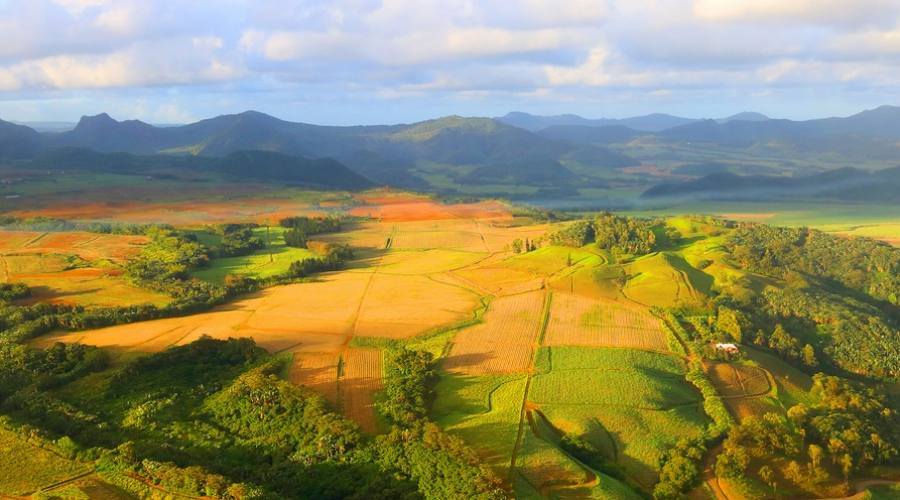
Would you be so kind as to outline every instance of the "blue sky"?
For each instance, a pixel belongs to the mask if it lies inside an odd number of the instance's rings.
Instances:
[[[409,122],[445,115],[494,116],[516,109],[541,114],[574,113],[589,117],[621,117],[658,111],[694,117],[718,117],[749,109],[778,117],[803,118],[850,114],[882,104],[900,104],[900,0],[481,0],[345,0],[323,1],[237,0],[0,0],[0,119],[23,121],[75,121],[82,115],[106,111],[118,119],[135,118],[157,123],[179,123],[254,108],[289,120],[328,124],[363,124]]]

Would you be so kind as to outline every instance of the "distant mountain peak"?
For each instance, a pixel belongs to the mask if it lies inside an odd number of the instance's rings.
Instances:
[[[717,122],[722,123],[727,123],[733,121],[749,121],[753,122],[770,120],[771,118],[768,116],[758,112],[748,111],[743,111],[730,116],[716,120]]]
[[[119,123],[111,117],[107,112],[103,112],[96,115],[91,116],[87,115],[82,116],[79,121],[77,126],[98,124],[111,123]]]

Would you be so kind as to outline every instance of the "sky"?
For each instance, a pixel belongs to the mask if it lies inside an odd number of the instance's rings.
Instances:
[[[592,118],[621,117],[660,112],[692,117],[721,117],[748,110],[794,119],[847,115],[883,104],[900,104],[900,0],[303,0],[0,0],[0,119],[20,121],[76,121],[81,116],[107,112],[115,118],[174,124],[252,109],[294,121],[338,125],[412,122],[445,115],[496,116],[515,110],[541,114],[573,113]]]

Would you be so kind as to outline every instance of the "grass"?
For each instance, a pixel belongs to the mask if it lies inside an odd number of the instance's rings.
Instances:
[[[701,409],[701,397],[684,379],[684,364],[678,357],[631,349],[601,348],[552,347],[540,349],[528,401],[540,409],[555,428],[590,441],[610,459],[622,466],[631,480],[648,490],[656,478],[656,467],[660,455],[680,438],[701,435],[709,421]]]
[[[785,410],[799,403],[811,404],[813,400],[809,393],[812,386],[812,380],[810,376],[775,356],[744,345],[743,349],[750,363],[769,372],[776,383],[775,395]]]
[[[541,275],[548,276],[559,272],[570,266],[585,266],[598,265],[605,262],[602,256],[592,252],[590,246],[583,248],[573,248],[558,246],[546,246],[533,251],[516,255],[502,262],[504,267],[528,271]]]
[[[84,465],[62,457],[51,451],[29,443],[11,431],[0,427],[0,496],[7,495],[25,495],[41,488],[88,471],[88,467]]]
[[[665,410],[676,406],[699,403],[699,397],[684,380],[681,361],[675,357],[648,352],[625,349],[555,347],[541,349],[529,399],[537,404],[572,405],[601,405],[628,406],[654,410]]]
[[[829,232],[846,233],[867,236],[880,239],[900,239],[900,226],[897,222],[900,217],[900,207],[895,205],[799,202],[726,202],[705,201],[682,203],[664,207],[624,212],[630,215],[661,215],[706,214],[783,226],[805,226]]]
[[[245,256],[213,258],[208,266],[192,273],[193,277],[219,284],[223,283],[226,275],[231,274],[243,275],[258,278],[266,278],[285,273],[292,262],[314,257],[315,253],[307,249],[291,247],[286,245],[284,241],[284,233],[286,229],[279,227],[270,227],[269,231],[270,245]],[[194,232],[202,243],[216,247],[220,240],[218,236],[205,231]],[[254,228],[254,234],[265,242],[267,238],[267,228]]]
[[[523,374],[492,376],[467,376],[444,373],[436,387],[437,396],[432,408],[432,418],[445,430],[460,437],[476,450],[483,460],[502,477],[506,477],[518,431],[522,400],[527,377]]]

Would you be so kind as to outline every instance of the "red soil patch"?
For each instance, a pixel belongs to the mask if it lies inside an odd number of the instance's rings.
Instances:
[[[627,174],[640,174],[658,177],[667,177],[665,178],[673,177],[684,178],[684,176],[675,175],[665,170],[660,169],[657,165],[649,164],[637,165],[639,166],[624,167],[617,169],[620,171]]]
[[[51,232],[45,233],[30,231],[0,231],[0,252],[9,255],[34,255],[59,254],[76,255],[84,260],[110,259],[116,261],[125,261],[140,252],[141,246],[149,242],[149,238],[143,236],[98,234],[75,231],[71,232]]]
[[[445,205],[429,200],[414,201],[404,200],[382,200],[389,202],[385,203],[356,207],[350,210],[351,215],[372,217],[389,222],[459,219],[480,219],[511,218],[511,214],[503,204],[495,201],[487,201],[475,203]]]
[[[38,279],[51,277],[52,278],[61,279],[84,278],[96,278],[110,276],[118,276],[122,274],[121,270],[104,269],[94,268],[79,268],[62,271],[57,271],[46,273],[18,274],[11,274],[11,282],[20,279]]]
[[[723,218],[734,220],[762,220],[769,219],[776,216],[778,213],[724,213],[719,215]]]
[[[164,203],[144,202],[74,202],[11,212],[17,216],[27,218],[42,216],[74,220],[93,220],[116,221],[135,223],[168,223],[176,225],[185,225],[241,221],[263,223],[274,223],[283,218],[293,216],[302,215],[322,217],[327,213],[313,208],[309,203],[284,199],[249,198],[230,200],[168,202]]]

